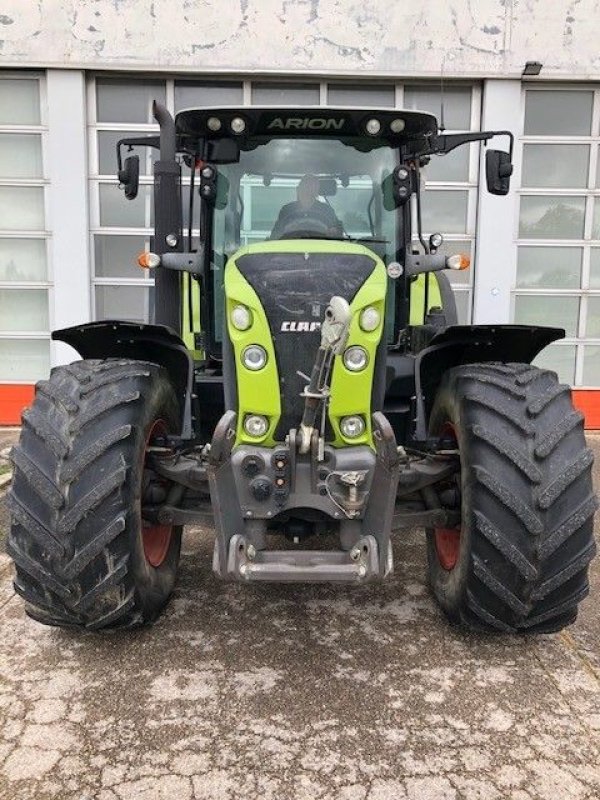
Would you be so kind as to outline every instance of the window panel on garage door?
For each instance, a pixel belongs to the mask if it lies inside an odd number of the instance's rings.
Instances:
[[[477,143],[460,147],[445,156],[432,156],[430,162],[423,170],[422,215],[425,237],[437,232],[443,233],[445,242],[441,251],[446,254],[461,252],[471,257],[471,270],[452,272],[449,276],[456,295],[460,323],[467,323],[471,321],[472,288],[476,275],[475,230],[476,226],[477,204],[478,169],[480,145]],[[445,85],[443,93],[443,120],[446,132],[475,131],[480,129],[481,104],[479,87],[468,84]],[[403,107],[431,113],[441,122],[442,93],[439,83],[433,84],[405,84]],[[413,214],[413,228],[416,232],[416,214]]]
[[[517,237],[518,251],[513,320],[517,322],[552,325],[566,329],[566,340],[555,344],[535,361],[556,370],[562,379],[576,386],[600,387],[599,373],[592,361],[600,347],[600,191],[597,178],[600,161],[600,89],[592,85],[585,87],[530,86],[525,88],[524,134],[522,140],[521,195]]]
[[[47,183],[44,170],[44,153],[46,130],[44,115],[44,77],[25,73],[14,76],[6,72],[0,78],[0,382],[29,383],[45,376],[49,368],[50,294],[52,286],[48,272],[45,192]]]
[[[93,271],[93,285],[94,319],[119,318],[137,321],[148,321],[153,278],[137,266],[137,255],[149,246],[153,222],[153,162],[159,158],[158,149],[136,146],[126,155],[138,155],[140,159],[140,183],[138,196],[129,202],[118,187],[116,149],[117,140],[128,137],[141,137],[159,132],[152,115],[153,100],[172,107],[173,89],[172,80],[101,77],[90,83],[88,108],[92,123],[89,135],[90,165],[90,200]],[[200,91],[197,83],[187,82],[180,95],[184,104],[188,93]]]

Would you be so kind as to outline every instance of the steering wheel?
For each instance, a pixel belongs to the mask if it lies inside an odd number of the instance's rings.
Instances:
[[[307,217],[305,218],[299,218],[290,220],[284,227],[278,238],[281,239],[298,238],[298,234],[302,234],[302,238],[311,238],[311,234],[318,238],[331,238],[330,226],[322,220],[316,217]]]

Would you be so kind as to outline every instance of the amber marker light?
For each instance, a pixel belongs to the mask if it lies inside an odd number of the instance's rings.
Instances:
[[[467,255],[463,254],[455,254],[447,258],[446,263],[448,268],[456,270],[464,270],[470,268],[470,259]]]
[[[153,269],[160,265],[161,259],[159,255],[151,252],[143,251],[145,252],[140,253],[137,259],[137,262],[140,267],[144,269]]]

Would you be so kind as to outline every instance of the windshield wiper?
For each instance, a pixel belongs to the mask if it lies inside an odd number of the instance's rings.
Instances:
[[[346,240],[359,243],[376,243],[389,244],[390,240],[372,237],[347,237]]]
[[[295,233],[278,237],[266,241],[274,241],[288,239],[303,239],[328,240],[366,244],[375,243],[389,244],[391,240],[367,237],[360,237],[340,236],[328,235],[321,233],[311,233],[295,232]]]
[[[349,237],[343,237],[314,232],[315,233],[307,232],[295,232],[292,234],[286,234],[269,240],[274,241],[292,239],[303,239],[326,240],[349,241]]]

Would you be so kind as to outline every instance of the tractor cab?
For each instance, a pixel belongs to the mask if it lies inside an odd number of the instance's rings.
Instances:
[[[420,171],[433,154],[443,154],[468,141],[489,139],[492,133],[439,136],[435,117],[425,113],[387,110],[297,109],[192,109],[179,112],[174,122],[175,146],[185,177],[192,177],[183,187],[180,219],[172,219],[174,232],[155,238],[153,248],[157,254],[202,249],[195,263],[205,282],[205,323],[201,334],[208,357],[220,357],[223,298],[223,272],[226,261],[241,247],[266,241],[298,239],[334,240],[364,244],[387,264],[402,263],[415,247],[434,253],[442,240],[438,233],[421,246],[420,213],[416,218],[415,232],[410,207],[421,192]],[[389,297],[386,322],[388,340],[393,341],[407,321],[412,280],[391,267],[390,276],[400,277]],[[144,138],[118,142],[119,176],[127,197],[137,192],[136,156],[121,159],[127,145],[144,143]],[[185,313],[198,301],[190,297],[162,306],[158,318],[180,331]],[[504,153],[503,179],[491,191],[508,191],[510,153]],[[187,316],[182,332],[187,338],[199,321]],[[147,137],[146,143],[159,147],[159,137]],[[449,308],[448,324],[455,322],[453,308]],[[157,194],[156,201],[160,213],[165,204]],[[162,272],[162,278],[174,284],[176,279]],[[413,312],[413,321],[424,315],[417,310]],[[501,151],[489,151],[494,158]]]

